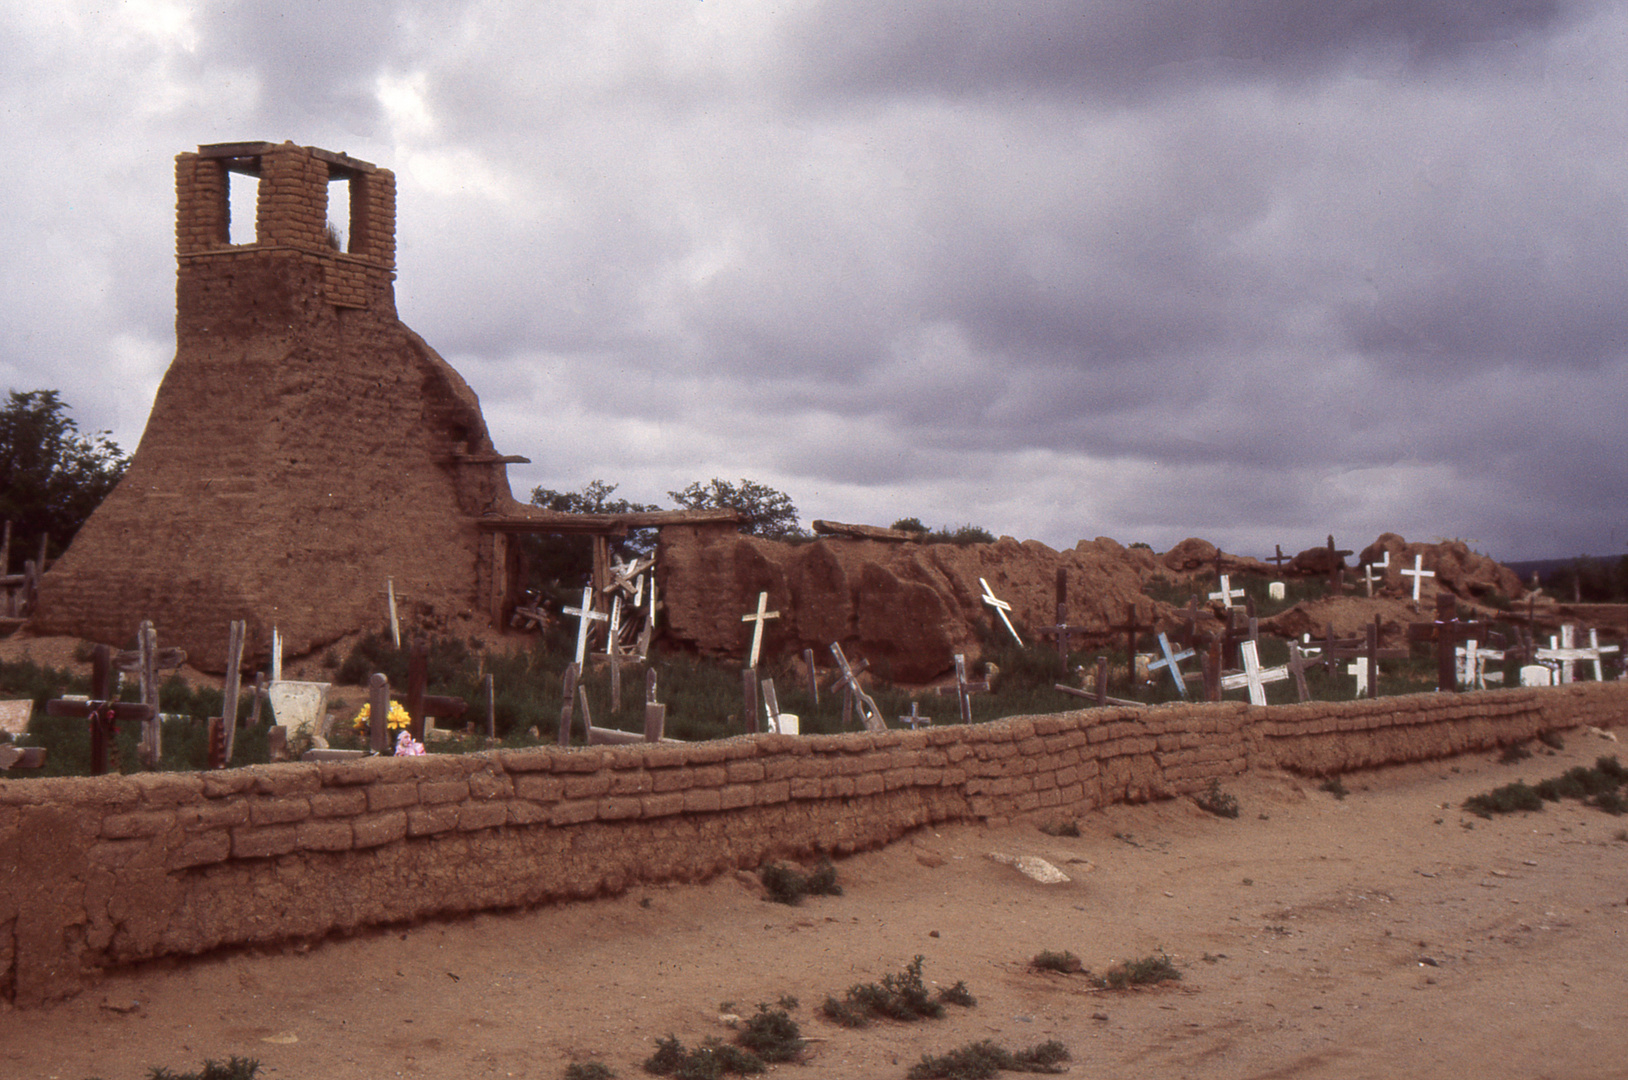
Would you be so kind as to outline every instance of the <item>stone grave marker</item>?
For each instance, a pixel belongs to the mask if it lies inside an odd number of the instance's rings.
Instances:
[[[1521,667],[1519,673],[1521,685],[1524,687],[1549,686],[1553,685],[1554,672],[1549,668],[1540,664],[1533,664]]]

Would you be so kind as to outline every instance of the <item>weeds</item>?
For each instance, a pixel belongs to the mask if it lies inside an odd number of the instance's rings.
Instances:
[[[1085,969],[1080,959],[1071,952],[1066,951],[1060,952],[1045,950],[1033,957],[1030,962],[1030,967],[1035,970],[1050,971],[1065,974],[1085,973]]]
[[[148,1080],[252,1080],[260,1074],[261,1064],[256,1060],[234,1056],[224,1063],[207,1059],[201,1071],[182,1073],[175,1073],[163,1067],[154,1067],[149,1071]]]
[[[562,1080],[612,1080],[616,1075],[613,1070],[601,1063],[595,1062],[573,1062],[565,1069]]]
[[[906,1022],[937,1018],[943,1015],[945,1002],[961,1005],[976,1004],[963,981],[935,996],[928,993],[921,976],[923,956],[917,955],[902,973],[885,976],[882,983],[857,984],[849,989],[842,1000],[828,994],[821,1011],[830,1019],[846,1027],[866,1027],[876,1016]]]
[[[1344,785],[1340,777],[1334,776],[1324,781],[1320,786],[1320,790],[1334,795],[1336,799],[1342,800],[1350,793]]]
[[[1532,757],[1532,752],[1523,744],[1512,744],[1505,747],[1500,756],[1499,760],[1501,764],[1514,764]]]
[[[1048,836],[1077,838],[1082,835],[1078,822],[1071,819],[1066,821],[1045,823],[1039,826],[1040,831]]]
[[[1136,986],[1152,985],[1169,980],[1180,980],[1182,976],[1169,957],[1163,953],[1134,960],[1128,960],[1109,969],[1102,983],[1108,989],[1125,989]]]
[[[836,871],[829,859],[822,859],[813,871],[806,875],[794,869],[775,863],[766,864],[759,872],[760,881],[767,892],[769,900],[791,906],[799,905],[805,896],[814,895],[841,896],[843,891],[836,879]]]
[[[1061,1042],[1052,1040],[1014,1054],[988,1040],[969,1044],[941,1056],[926,1056],[906,1074],[912,1080],[987,1080],[1002,1071],[1055,1074],[1066,1070],[1062,1063],[1070,1061],[1071,1055]]]
[[[1216,816],[1232,819],[1238,818],[1240,811],[1238,800],[1232,795],[1223,791],[1218,778],[1212,778],[1204,794],[1195,797],[1195,802],[1198,807]]]
[[[1575,799],[1617,817],[1628,812],[1628,801],[1619,790],[1628,780],[1628,771],[1615,756],[1597,758],[1594,768],[1575,766],[1557,777],[1546,779],[1533,786],[1518,781],[1465,800],[1463,808],[1483,818],[1489,818],[1495,813],[1542,810],[1544,801],[1558,802],[1562,799]]]
[[[711,1037],[707,1038],[702,1045],[692,1050],[687,1050],[676,1037],[671,1035],[657,1041],[657,1051],[643,1063],[643,1068],[652,1075],[672,1077],[676,1080],[720,1080],[726,1074],[748,1075],[765,1072],[766,1067],[763,1061],[754,1054]]]
[[[1464,802],[1463,809],[1489,820],[1493,814],[1541,810],[1543,801],[1538,791],[1520,780],[1480,795],[1473,796]]]
[[[767,1003],[759,1003],[757,1014],[747,1020],[745,1028],[736,1041],[766,1062],[783,1062],[797,1060],[807,1043],[801,1036],[799,1025],[790,1017],[788,1009],[796,1006],[795,999],[782,999],[781,1007],[772,1009]]]

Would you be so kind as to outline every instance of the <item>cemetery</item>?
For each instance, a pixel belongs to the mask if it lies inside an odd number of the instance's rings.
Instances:
[[[713,881],[778,860],[855,855],[959,825],[1000,831],[1116,807],[1196,800],[1250,776],[1328,778],[1500,751],[1556,732],[1612,728],[1628,703],[1622,612],[1556,602],[1460,541],[1411,542],[1387,532],[1359,551],[1327,542],[1257,560],[1192,538],[1163,553],[1101,537],[1060,552],[1037,542],[932,543],[910,530],[820,521],[808,543],[744,535],[730,510],[568,515],[518,503],[473,391],[394,311],[394,177],[373,164],[288,142],[204,146],[177,157],[177,352],[128,473],[61,558],[1,579],[0,788],[0,998],[32,1008],[74,997],[103,973],[170,957],[322,939],[418,922],[615,896],[651,886]],[[588,580],[530,589],[527,537],[585,537],[594,557]],[[227,176],[258,176],[257,242],[227,243]],[[335,251],[322,232],[330,185],[348,187],[351,243]]]

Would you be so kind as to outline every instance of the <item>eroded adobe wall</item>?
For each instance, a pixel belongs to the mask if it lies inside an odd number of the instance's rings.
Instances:
[[[1319,774],[1487,749],[1580,724],[1612,725],[1628,706],[1628,684],[1618,682],[1263,708],[1229,703],[1095,710],[905,732],[804,737],[764,735],[709,742],[274,765],[198,774],[155,774],[60,780],[0,780],[0,916],[0,987],[20,1005],[73,994],[93,969],[226,946],[270,942],[438,915],[597,896],[642,883],[695,880],[774,859],[875,848],[923,825],[945,821],[1001,822],[1038,811],[1080,813],[1112,803],[1176,797],[1263,765]]]
[[[335,251],[322,239],[330,166],[311,149],[284,143],[261,152],[257,240],[234,246],[227,241],[226,167],[219,160],[192,153],[177,157],[177,349],[127,473],[44,579],[34,629],[124,646],[143,619],[153,619],[166,645],[180,645],[198,667],[221,671],[229,621],[248,621],[251,660],[265,652],[273,625],[296,656],[356,630],[385,625],[387,578],[407,609],[437,620],[476,612],[480,514],[512,501],[473,392],[451,367],[398,319],[393,302],[395,178],[384,168],[360,174],[352,186],[352,228],[366,229],[350,252]]]

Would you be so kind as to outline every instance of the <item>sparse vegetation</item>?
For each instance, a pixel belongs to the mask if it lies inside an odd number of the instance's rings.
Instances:
[[[1236,797],[1223,791],[1217,778],[1211,778],[1205,793],[1195,797],[1195,803],[1203,810],[1216,816],[1232,819],[1238,818],[1241,809]]]
[[[1538,740],[1551,749],[1558,751],[1564,749],[1564,741],[1557,731],[1550,730],[1542,733],[1538,736]]]
[[[1464,809],[1483,818],[1490,818],[1493,814],[1542,810],[1544,801],[1557,802],[1562,799],[1575,799],[1617,817],[1628,812],[1628,799],[1624,799],[1620,789],[1628,782],[1628,767],[1624,767],[1615,756],[1601,756],[1593,767],[1575,766],[1557,777],[1546,779],[1531,787],[1520,780],[1467,799],[1463,805]]]
[[[1060,1041],[1052,1040],[1016,1053],[1011,1052],[989,1040],[970,1043],[946,1054],[935,1056],[926,1055],[906,1074],[912,1080],[987,1080],[1003,1071],[1031,1073],[1053,1074],[1065,1071],[1064,1063],[1071,1059],[1070,1053]]]
[[[1463,808],[1483,818],[1489,818],[1496,813],[1508,813],[1518,811],[1533,811],[1542,809],[1542,798],[1536,790],[1521,781],[1516,781],[1480,795],[1473,796],[1464,802]]]
[[[643,1068],[652,1075],[672,1077],[676,1080],[720,1080],[725,1074],[748,1075],[765,1072],[765,1063],[753,1053],[712,1037],[705,1039],[700,1047],[687,1050],[675,1036],[657,1040],[657,1051],[643,1063]]]
[[[1343,799],[1350,793],[1344,785],[1340,777],[1336,776],[1326,779],[1318,788],[1335,796],[1336,799]]]
[[[207,1060],[201,1070],[184,1073],[176,1073],[166,1068],[156,1066],[149,1071],[148,1080],[253,1080],[260,1075],[261,1065],[256,1059],[241,1058],[234,1055],[225,1063]]]
[[[573,1062],[567,1066],[563,1074],[562,1080],[612,1080],[617,1074],[611,1069],[600,1062]]]
[[[1077,820],[1069,819],[1064,821],[1043,823],[1038,827],[1042,833],[1050,836],[1076,838],[1081,837],[1081,831]]]
[[[881,983],[857,984],[849,989],[842,1000],[828,994],[821,1011],[831,1020],[847,1027],[866,1027],[877,1017],[909,1022],[943,1016],[945,1002],[970,1007],[975,1001],[963,982],[958,982],[949,990],[933,995],[926,989],[921,973],[924,957],[918,954],[902,973],[885,976]]]
[[[1152,985],[1169,980],[1180,980],[1182,976],[1168,955],[1162,953],[1133,960],[1127,960],[1109,969],[1103,979],[1103,985],[1110,989],[1124,989],[1137,986]]]
[[[1078,974],[1086,971],[1079,957],[1068,951],[1059,952],[1045,949],[1030,960],[1030,967],[1036,970],[1049,971],[1065,974]]]
[[[792,906],[799,905],[805,896],[816,895],[841,896],[843,890],[838,883],[835,867],[828,859],[822,859],[815,869],[806,875],[797,870],[775,863],[768,863],[759,870],[759,877],[771,901]]]
[[[796,1007],[795,999],[783,999],[777,1008],[764,1003],[759,1004],[757,1013],[746,1021],[745,1027],[737,1039],[741,1046],[755,1054],[765,1062],[783,1062],[797,1060],[807,1043],[802,1037],[799,1025],[789,1016],[789,1009]]]

